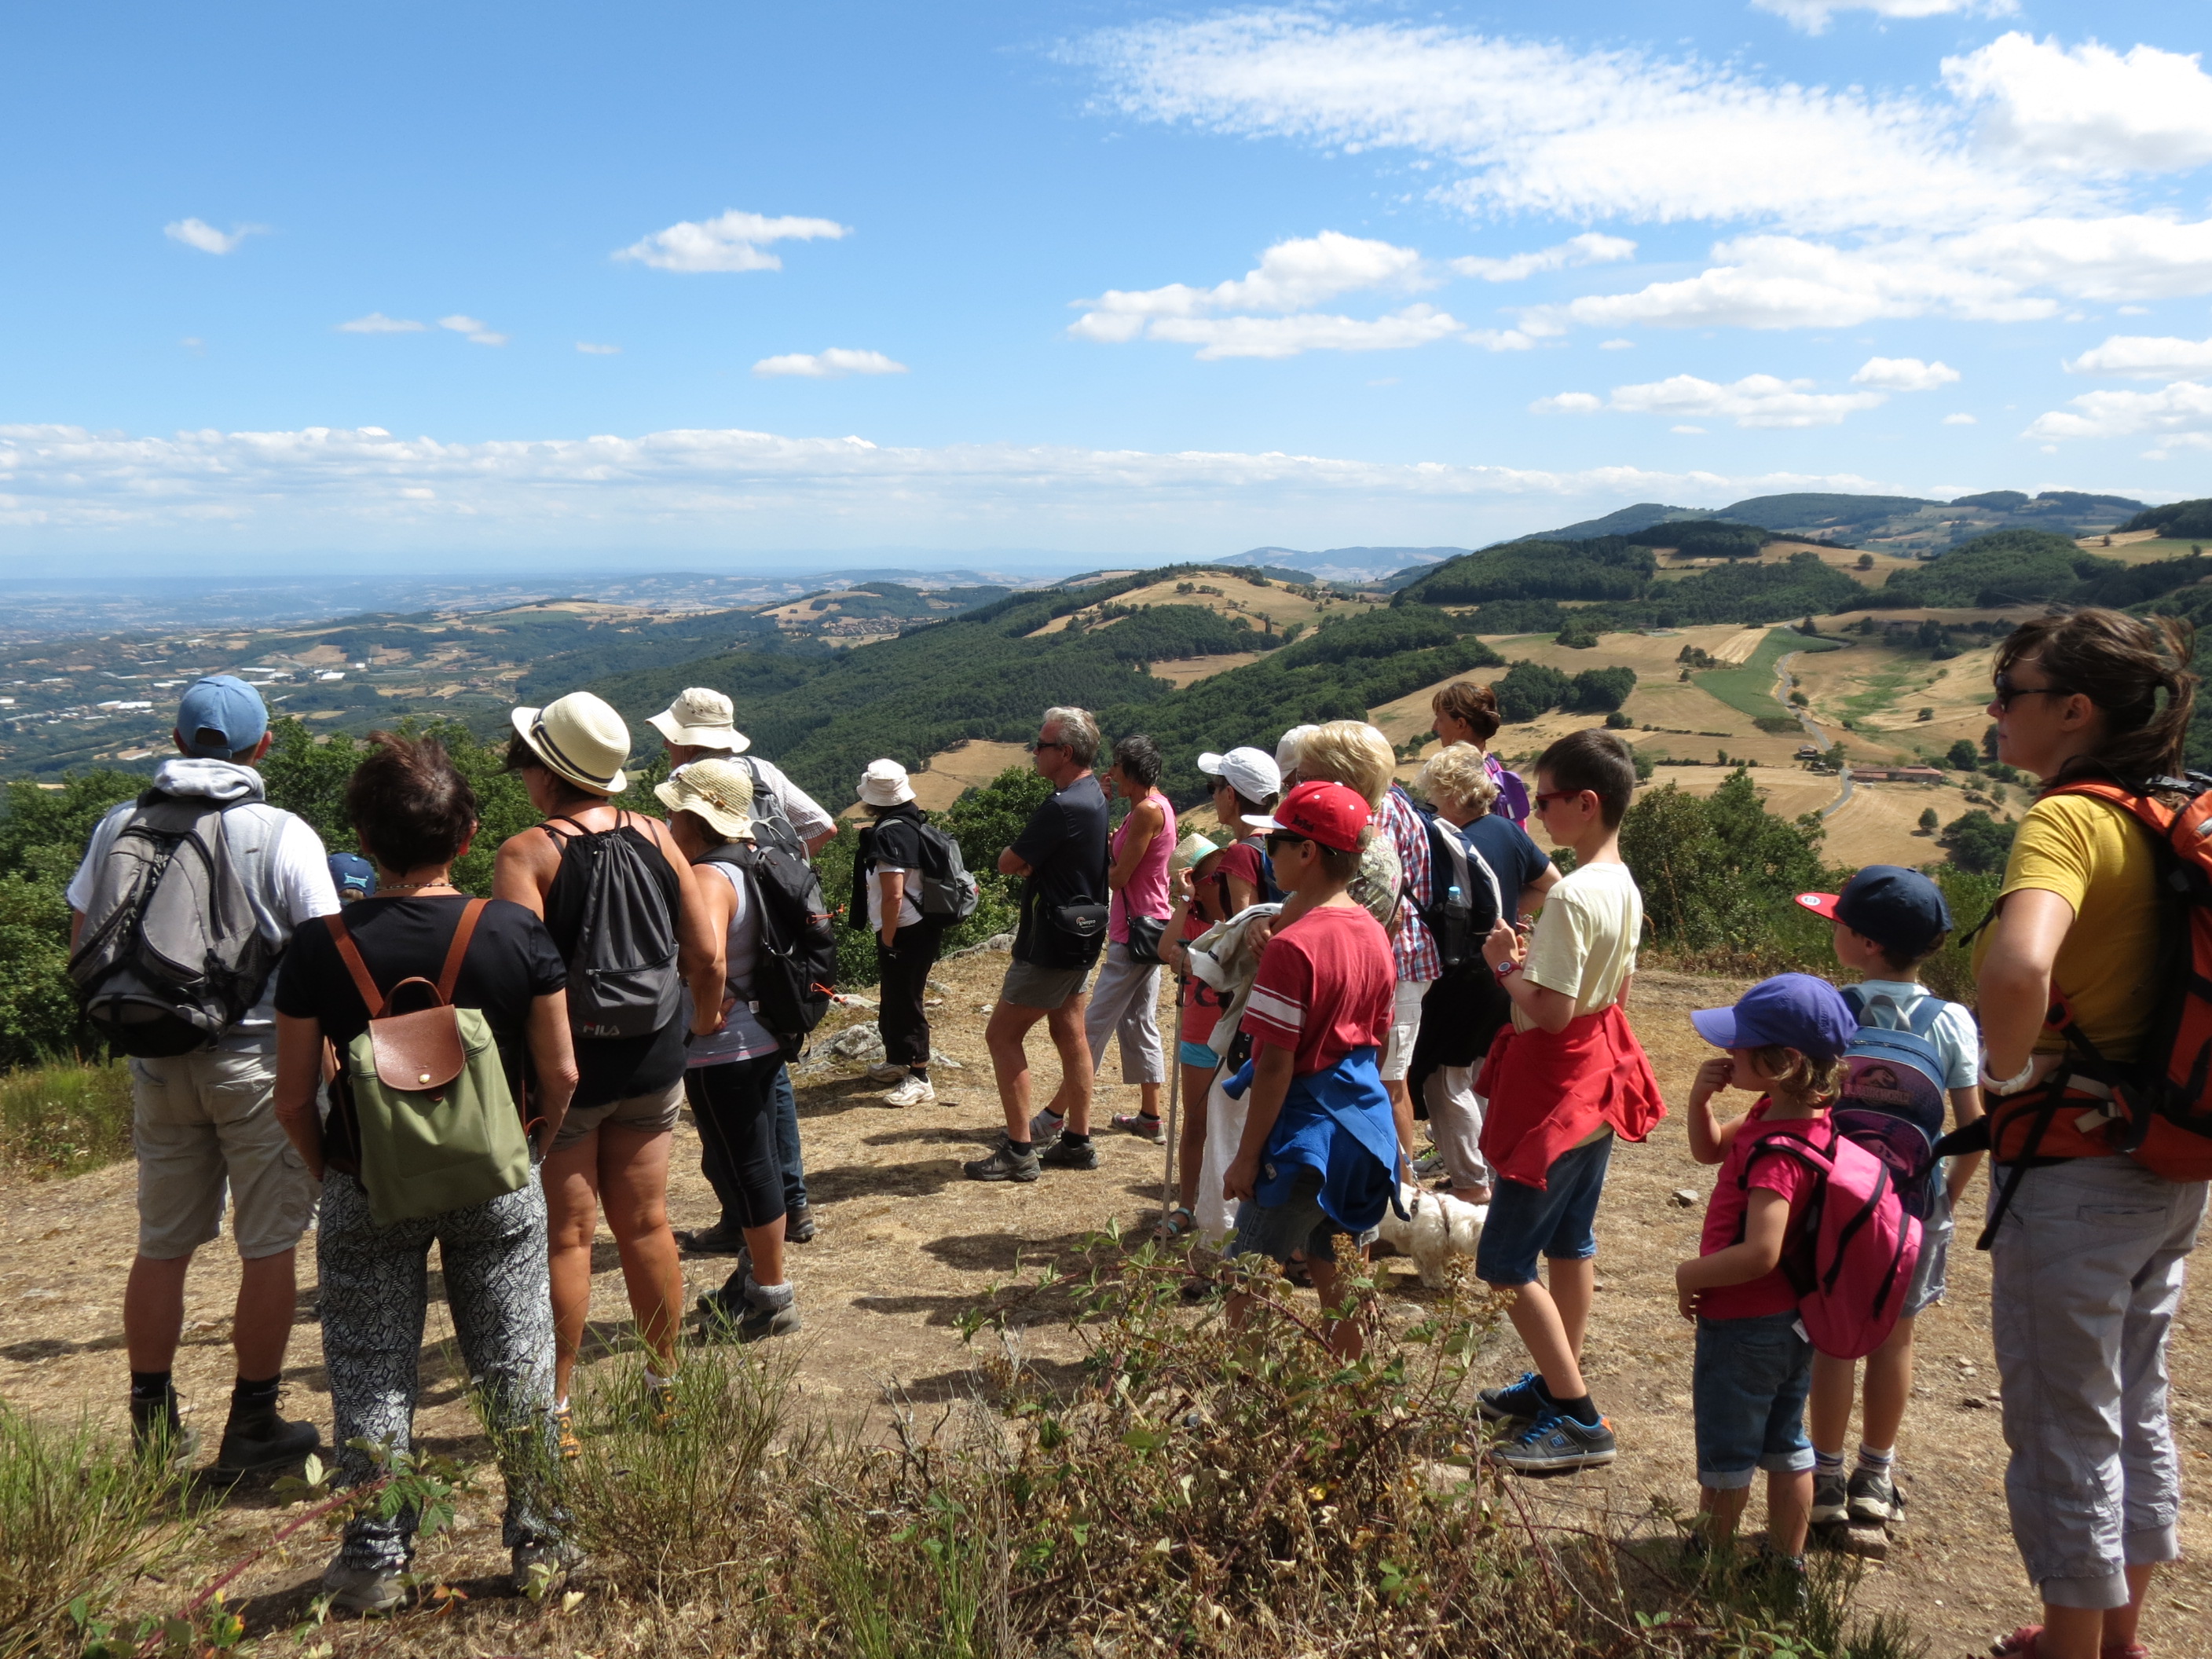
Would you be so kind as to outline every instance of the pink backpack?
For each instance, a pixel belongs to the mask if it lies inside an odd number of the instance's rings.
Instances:
[[[1819,1352],[1854,1359],[1872,1353],[1887,1340],[1899,1316],[1922,1245],[1922,1224],[1904,1208],[1887,1164],[1828,1122],[1825,1143],[1796,1134],[1769,1133],[1752,1150],[1739,1179],[1747,1190],[1749,1171],[1763,1157],[1792,1157],[1813,1173],[1816,1180],[1780,1263],[1799,1296],[1799,1313],[1807,1336]]]

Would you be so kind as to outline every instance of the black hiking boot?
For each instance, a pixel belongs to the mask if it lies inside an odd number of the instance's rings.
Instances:
[[[234,1476],[270,1471],[300,1463],[319,1447],[319,1430],[311,1422],[286,1420],[278,1414],[276,1396],[246,1402],[234,1401],[213,1470],[218,1476]]]
[[[198,1432],[181,1423],[177,1395],[172,1386],[160,1396],[143,1397],[134,1391],[130,1397],[134,1453],[141,1458],[178,1468],[189,1465],[198,1449]]]

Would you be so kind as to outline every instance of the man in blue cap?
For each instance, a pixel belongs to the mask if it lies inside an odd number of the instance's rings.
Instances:
[[[198,679],[181,697],[173,740],[180,754],[157,769],[150,792],[112,809],[94,830],[86,857],[66,891],[72,915],[72,969],[91,1023],[131,1060],[141,1228],[124,1307],[134,1440],[143,1455],[188,1460],[197,1439],[182,1424],[171,1370],[181,1334],[186,1273],[195,1249],[217,1237],[227,1188],[242,1270],[233,1326],[238,1377],[216,1468],[228,1474],[297,1463],[319,1443],[315,1425],[278,1417],[278,1385],[296,1304],[295,1245],[315,1214],[318,1190],[274,1116],[273,965],[297,927],[339,908],[323,843],[304,821],[269,804],[255,764],[270,746],[267,712],[256,689],[233,675]],[[181,988],[149,958],[160,956],[234,969]]]

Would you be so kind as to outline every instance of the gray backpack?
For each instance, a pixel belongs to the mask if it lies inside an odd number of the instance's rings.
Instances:
[[[967,871],[958,842],[950,835],[929,823],[920,825],[923,859],[917,905],[925,918],[949,922],[964,921],[975,914],[981,898],[977,880]]]
[[[282,951],[264,937],[224,831],[224,814],[234,803],[150,791],[140,797],[96,872],[79,940],[68,965],[88,1024],[118,1052],[137,1058],[168,1057],[210,1046],[256,1005]]]
[[[754,791],[750,812],[754,845],[763,849],[784,853],[803,863],[810,862],[806,846],[786,812],[777,794],[763,780],[758,767],[750,757],[737,757],[738,763],[745,767],[751,778]]]
[[[597,1040],[643,1036],[661,1030],[678,1017],[684,988],[678,971],[675,915],[666,896],[647,860],[661,855],[642,848],[619,821],[615,829],[594,832],[571,817],[560,818],[577,833],[560,836],[548,824],[540,827],[558,844],[564,866],[574,861],[585,884],[581,923],[568,958],[568,1007],[572,1032],[579,1039]]]

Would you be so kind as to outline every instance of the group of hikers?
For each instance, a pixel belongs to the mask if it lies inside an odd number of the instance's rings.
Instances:
[[[704,1332],[751,1341],[799,1328],[786,1247],[813,1237],[788,1066],[813,1018],[793,926],[825,920],[807,863],[838,826],[739,733],[728,697],[694,688],[650,721],[667,746],[666,820],[621,809],[632,736],[617,712],[587,692],[514,713],[507,762],[544,820],[497,848],[489,901],[452,884],[478,827],[471,788],[435,741],[376,733],[345,792],[357,857],[264,800],[267,710],[243,681],[218,675],[190,686],[153,788],[101,821],[70,889],[75,974],[93,1024],[132,1056],[141,1228],[125,1305],[133,1428],[145,1455],[191,1455],[171,1374],[191,1253],[218,1236],[227,1188],[243,1269],[233,1334],[239,1372],[216,1467],[240,1473],[298,1462],[320,1437],[277,1411],[299,1240],[312,1224],[340,1478],[371,1477],[370,1446],[408,1446],[434,1240],[463,1360],[507,1450],[506,1541],[519,1582],[572,1565],[556,1498],[600,1216],[616,1237],[653,1417],[672,1414],[684,1299],[680,1255],[735,1256],[727,1282],[699,1299]],[[1990,705],[1998,758],[2042,781],[1973,947],[1978,1009],[1943,1000],[1919,981],[1954,927],[1942,890],[1923,873],[1879,865],[1797,902],[1829,921],[1847,985],[1786,973],[1692,1019],[1714,1049],[1685,1103],[1692,1155],[1719,1168],[1697,1254],[1676,1270],[1680,1313],[1697,1325],[1692,1398],[1701,1516],[1685,1547],[1723,1552],[1762,1469],[1768,1518],[1754,1569],[1800,1594],[1809,1531],[1893,1523],[1917,1316],[1943,1297],[1953,1214],[1984,1158],[2013,1533],[2045,1610],[1995,1650],[2033,1659],[2128,1659],[2153,1571],[2179,1556],[2179,1460],[2167,1414],[2166,1349],[2212,1175],[2212,1119],[2203,1110],[2212,961],[2191,962],[2211,800],[2180,773],[2195,690],[2185,627],[2089,608],[2027,621],[1998,647]],[[1098,1167],[1098,1129],[1176,1143],[1162,1240],[1197,1240],[1189,1296],[1224,1295],[1232,1324],[1261,1316],[1255,1281],[1210,1261],[1265,1256],[1320,1297],[1322,1340],[1352,1360],[1366,1328],[1338,1269],[1428,1182],[1484,1212],[1474,1275],[1502,1293],[1529,1369],[1474,1400],[1499,1466],[1534,1475],[1607,1464],[1618,1447],[1581,1367],[1596,1287],[1596,1221],[1614,1142],[1643,1140],[1668,1110],[1627,1013],[1644,913],[1618,836],[1637,784],[1632,750],[1608,730],[1572,731],[1542,751],[1528,786],[1491,752],[1500,716],[1489,688],[1456,681],[1433,697],[1437,751],[1407,788],[1389,738],[1365,721],[1333,720],[1199,757],[1218,841],[1180,830],[1151,738],[1105,742],[1084,709],[1044,710],[1030,751],[1050,791],[996,865],[1020,884],[1019,922],[986,1035],[1005,1133],[965,1174],[991,1182]],[[875,936],[884,1106],[933,1102],[927,985],[966,873],[896,761],[866,769],[848,923]],[[403,1600],[414,1517],[357,1515],[323,1580],[337,1606],[381,1612]],[[673,1131],[689,1102],[719,1218],[678,1235],[665,1205]],[[1113,1037],[1139,1109],[1093,1124],[1094,1076]],[[1034,1103],[1026,1039],[1042,1021],[1060,1062],[1052,1098]],[[1173,1081],[1159,1016],[1163,974],[1173,975]]]

